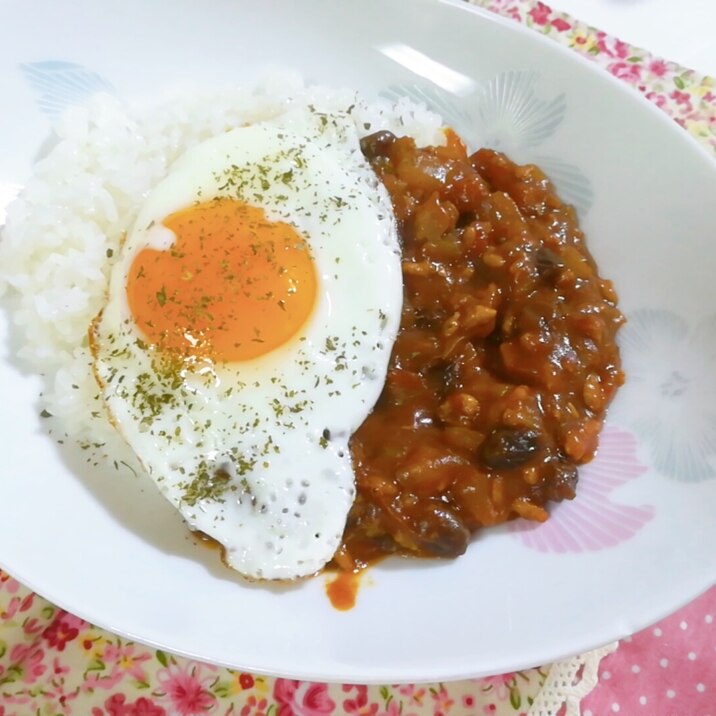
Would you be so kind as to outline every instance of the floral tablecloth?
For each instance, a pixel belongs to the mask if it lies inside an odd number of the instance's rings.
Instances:
[[[705,716],[716,712],[716,589],[661,623],[625,641],[599,664],[599,685],[587,696],[593,685],[580,670],[580,662],[446,684],[362,686],[300,682],[259,676],[192,661],[129,642],[93,626],[45,601],[0,571],[0,716],[64,715],[87,716],[187,716],[206,713],[247,716],[321,716],[329,714],[350,714],[370,716],[471,716],[515,714],[546,716],[566,711],[596,716],[608,713]],[[531,0],[471,0],[476,4],[520,22],[587,57],[635,88],[716,153],[716,81],[654,56]],[[579,671],[578,686],[572,689],[571,678]],[[593,656],[590,664],[595,668],[602,653]]]

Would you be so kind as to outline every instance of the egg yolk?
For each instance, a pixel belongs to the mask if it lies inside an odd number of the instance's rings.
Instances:
[[[184,357],[207,357],[215,361],[241,361],[256,358],[282,345],[295,335],[310,315],[316,299],[317,283],[315,267],[306,240],[288,223],[268,220],[263,209],[229,198],[220,198],[183,209],[167,217],[162,223],[175,234],[176,239],[169,250],[145,248],[136,255],[129,271],[126,289],[130,309],[135,322],[149,342],[161,349],[177,353]]]

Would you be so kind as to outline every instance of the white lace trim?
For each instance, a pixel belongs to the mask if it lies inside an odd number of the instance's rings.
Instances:
[[[542,689],[528,712],[528,716],[555,716],[563,706],[567,706],[563,716],[580,716],[580,702],[594,689],[598,681],[598,668],[601,661],[605,656],[617,649],[618,642],[609,645],[552,665],[548,676]]]

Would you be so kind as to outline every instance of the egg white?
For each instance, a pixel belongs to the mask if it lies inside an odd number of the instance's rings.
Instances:
[[[350,115],[294,111],[272,121],[232,130],[194,147],[174,164],[169,175],[148,195],[111,275],[107,301],[91,332],[94,368],[111,419],[161,491],[193,529],[203,532],[222,544],[226,563],[251,579],[288,579],[310,575],[323,567],[338,548],[355,492],[348,440],[371,410],[382,389],[402,307],[402,285],[398,237],[389,197],[361,154],[357,130]],[[289,222],[308,242],[318,273],[318,301],[310,318],[292,341],[252,361],[202,366],[179,373],[166,371],[133,322],[126,296],[127,275],[135,255],[145,247],[168,248],[174,235],[160,224],[169,215],[198,201],[228,195],[263,208],[269,219]]]

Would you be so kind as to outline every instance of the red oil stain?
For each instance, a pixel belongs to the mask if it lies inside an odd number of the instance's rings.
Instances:
[[[190,530],[192,536],[195,544],[214,550],[222,551],[222,545],[218,541],[198,530]]]
[[[331,604],[336,610],[348,611],[354,607],[356,603],[363,576],[369,570],[363,569],[355,572],[342,570],[331,565],[326,574],[330,580],[326,582],[325,587],[326,593]],[[192,532],[193,542],[199,546],[223,553],[222,544],[198,530]]]
[[[363,571],[357,573],[346,571],[339,571],[333,580],[326,583],[326,593],[333,607],[338,610],[345,611],[352,609],[355,605]]]

